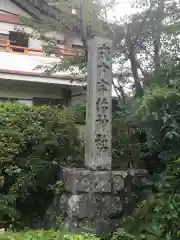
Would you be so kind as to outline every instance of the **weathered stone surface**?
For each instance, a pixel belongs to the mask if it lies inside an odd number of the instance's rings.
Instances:
[[[111,40],[95,37],[88,41],[88,51],[89,55],[88,60],[88,73],[87,96],[87,105],[86,128],[86,139],[85,162],[85,166],[91,169],[96,170],[110,170],[111,168],[112,155],[111,146],[111,134],[112,102],[112,42]]]
[[[98,202],[93,198],[87,194],[83,194],[85,195],[72,195],[69,200],[68,203],[68,217],[70,218],[75,216],[78,220],[86,218],[90,219],[95,218],[96,215],[98,210]]]
[[[65,190],[69,192],[73,192],[75,191],[79,193],[83,193],[84,192],[88,193],[93,192],[107,192],[105,193],[111,192],[111,172],[109,171],[94,171],[79,169],[69,169],[65,168],[63,172],[65,185]]]
[[[105,218],[110,218],[116,215],[116,214],[120,214],[122,210],[122,201],[121,203],[120,198],[117,198],[112,195],[110,196],[103,197],[105,200],[103,205],[102,203],[102,208],[104,209],[103,211],[103,215],[104,213]]]
[[[117,172],[112,172],[113,189],[113,191],[114,195],[115,194],[123,190],[124,188],[125,181],[124,178],[128,175],[124,172],[116,171]]]
[[[140,175],[138,176],[143,176],[148,174],[147,170],[141,169],[130,169],[128,172],[129,175],[133,176]]]
[[[125,214],[130,214],[134,209],[138,200],[144,199],[144,197],[148,192],[149,194],[150,186],[146,183],[143,188],[138,188],[135,186],[141,185],[141,181],[145,182],[148,177],[145,171],[140,170],[126,171],[96,171],[84,169],[65,169],[63,174],[65,178],[66,192],[62,198],[61,204],[62,203],[66,201],[63,200],[68,199],[66,204],[64,203],[65,219],[65,226],[70,226],[73,232],[79,232],[87,230],[96,233],[103,233],[112,229],[114,230],[114,225],[111,223],[118,223]]]

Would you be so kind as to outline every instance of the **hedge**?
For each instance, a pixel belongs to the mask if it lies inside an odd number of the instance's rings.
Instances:
[[[0,106],[0,227],[6,227],[10,224],[16,227],[31,226],[33,219],[43,219],[45,211],[52,202],[53,195],[53,186],[57,183],[59,170],[62,165],[78,164],[81,159],[81,143],[78,137],[78,133],[76,129],[71,111],[67,109],[61,110],[57,107],[50,107],[46,106],[40,107],[29,107],[21,104],[13,103],[1,103]]]
[[[85,233],[79,234],[78,235],[67,233],[65,234],[61,232],[53,230],[45,231],[47,230],[39,230],[35,231],[32,231],[12,233],[8,232],[0,234],[0,240],[98,240],[100,239],[95,236],[90,234]]]

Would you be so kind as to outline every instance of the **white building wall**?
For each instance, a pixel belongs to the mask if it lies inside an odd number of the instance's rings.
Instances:
[[[38,66],[47,66],[52,67],[55,62],[59,62],[60,60],[61,59],[51,57],[31,56],[20,54],[4,52],[0,52],[0,70],[4,69],[5,70],[18,71],[22,71],[32,73],[43,73],[45,69],[46,68],[37,69]],[[57,72],[53,73],[54,76],[58,76],[60,78],[64,76],[69,76],[71,80],[72,75],[71,72],[72,71],[60,71],[62,72]],[[79,76],[77,77],[81,77],[83,76]],[[81,83],[77,84],[80,85],[80,84]]]
[[[18,25],[11,24],[3,22],[0,22],[0,33],[7,34],[9,34],[10,31],[15,31],[16,28],[17,30]]]
[[[25,12],[9,0],[0,0],[0,13],[6,13],[2,11],[4,11],[15,14],[25,17],[30,18],[30,16]],[[0,25],[0,33],[8,33],[9,31],[13,31],[19,27],[21,27],[20,26],[12,24],[4,23],[1,22]],[[31,38],[29,45],[29,47],[34,48],[39,48],[41,45],[38,40],[32,39]],[[53,33],[55,32],[47,34],[50,36],[52,36],[56,39],[59,40],[63,40],[64,38],[64,34],[62,33]],[[72,43],[75,45],[82,45],[82,41],[78,38],[76,36],[72,36]],[[29,32],[28,28],[25,29]]]
[[[17,31],[17,29],[21,29],[21,28],[28,33],[32,33],[32,29],[31,29],[27,27],[22,27],[19,25],[13,24],[2,22],[0,22],[0,33],[7,34],[9,34],[10,31]],[[29,40],[29,47],[32,48],[41,48],[42,44],[42,42],[37,39],[31,38]],[[52,32],[54,33],[47,33],[46,36],[52,38],[56,39],[57,40],[64,40],[65,38],[64,34],[62,33],[58,33]],[[81,40],[74,36],[71,37],[72,41],[72,44],[81,46],[83,45],[81,41]]]
[[[31,35],[32,31],[31,29],[27,27],[23,27],[19,25],[7,23],[5,22],[0,22],[0,35],[1,33],[4,34],[9,34],[10,31],[15,31],[22,29]],[[41,48],[42,44],[42,42],[37,39],[31,38],[29,38],[29,47],[32,48]]]
[[[0,33],[7,34],[9,34],[10,31],[17,31],[17,29],[21,29],[22,27],[19,25],[13,24],[2,22],[0,22]],[[42,42],[40,40],[32,38],[30,38],[29,41],[29,47],[32,48],[41,48],[42,46]],[[64,34],[62,33],[57,33],[54,32],[50,33],[46,33],[47,37],[53,38],[57,40],[64,40],[65,38]],[[81,40],[76,37],[72,37],[72,44],[77,45],[83,46]],[[27,32],[28,33],[32,33],[32,31],[31,29],[27,27],[23,27],[23,30]]]
[[[14,54],[6,52],[0,52],[0,69],[12,70],[30,72],[42,72],[42,70],[36,71],[35,68],[39,65],[44,65],[45,58],[37,56],[31,56],[20,54],[18,54],[14,53]]]
[[[3,13],[4,13],[3,10],[12,13],[25,17],[29,17],[30,16],[21,9],[10,1],[8,0],[0,0],[0,12]]]
[[[5,70],[10,70],[30,72],[30,73],[35,72],[43,72],[43,70],[34,70],[39,65],[44,65],[48,64],[52,65],[52,63],[60,60],[57,58],[44,57],[36,56],[30,56],[17,53],[0,52],[0,70],[4,69]],[[33,89],[28,85],[24,86],[17,83],[13,84],[3,83],[2,79],[0,79],[0,97],[23,98],[28,99],[32,99],[33,97],[54,98],[61,98],[62,96],[60,89],[61,89],[60,83],[58,86],[54,84],[55,88],[54,87],[52,92],[49,84],[48,88],[43,85],[42,84],[39,88],[37,84]],[[26,17],[30,17],[24,11],[8,0],[0,0],[0,13],[4,13],[3,10],[9,12]],[[15,31],[22,26],[19,25],[11,24],[10,23],[0,22],[0,33],[7,34],[11,31]],[[41,49],[42,45],[42,42],[36,39],[29,38],[29,48]],[[74,96],[72,100],[72,104],[81,104],[85,100],[84,96]],[[57,33],[53,32],[53,33],[46,34],[58,40],[64,40],[64,33]],[[72,44],[78,45],[82,45],[81,41],[76,37],[72,35]],[[82,88],[78,88],[72,90],[72,95],[78,94],[78,92],[82,92]],[[66,72],[62,71],[63,72],[56,73],[56,75],[67,75],[71,76],[71,73],[67,71]],[[33,31],[29,28],[25,26],[24,30],[29,33]]]
[[[28,47],[31,48],[41,49],[42,47],[42,42],[39,40],[31,38],[29,38]]]

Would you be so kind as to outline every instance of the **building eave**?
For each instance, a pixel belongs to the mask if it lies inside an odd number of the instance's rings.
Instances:
[[[18,6],[27,13],[34,18],[42,20],[44,20],[45,16],[46,18],[49,17],[58,20],[60,14],[63,14],[60,10],[52,7],[48,5],[46,1],[42,0],[35,0],[37,1],[31,0],[10,0],[10,1]]]
[[[29,72],[12,70],[2,69],[0,69],[0,79],[15,80],[20,81],[37,82],[41,83],[58,84],[65,85],[78,86],[82,86],[86,85],[85,79],[81,77],[80,79],[74,78],[73,76],[67,75],[61,74],[63,75],[50,75],[50,76],[40,73]]]
[[[17,0],[10,0],[10,1],[20,8],[25,12],[29,14],[30,16],[34,18],[38,18],[38,17],[35,13],[34,15],[33,9],[32,11],[30,7],[29,9],[29,6],[25,3],[28,1],[24,0],[25,1]],[[33,4],[31,7],[33,8]]]

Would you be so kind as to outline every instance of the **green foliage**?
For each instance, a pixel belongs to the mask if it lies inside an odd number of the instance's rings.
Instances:
[[[79,152],[80,141],[73,120],[73,115],[69,109],[59,110],[58,108],[46,107],[28,107],[20,104],[2,103],[0,106],[0,189],[0,220],[1,226],[7,227],[10,223],[15,227],[23,225],[28,226],[32,224],[34,220],[38,221],[42,221],[45,211],[51,203],[54,195],[54,191],[53,187],[59,179],[60,166],[72,164],[80,159]],[[59,190],[61,191],[61,186]]]
[[[180,182],[180,161],[179,159],[161,175],[156,187],[157,187],[157,193],[152,196],[147,200],[140,204],[136,210],[131,217],[127,218],[124,222],[121,229],[120,229],[114,234],[113,239],[116,240],[127,239],[131,240],[132,239],[137,240],[141,239],[148,240],[158,240],[162,239],[171,240],[178,240],[180,236],[180,224],[179,220],[180,216],[180,190],[179,186]]]
[[[141,145],[139,141],[139,137],[140,131],[139,133],[137,126],[132,122],[125,120],[127,119],[120,118],[122,119],[117,119],[113,121],[112,132],[112,150],[113,168],[125,169],[130,168],[142,168],[144,167],[144,163],[141,159]]]
[[[179,186],[180,182],[180,160],[173,161],[179,157],[180,140],[180,96],[179,89],[180,77],[179,64],[176,62],[175,66],[169,65],[163,66],[153,77],[151,80],[151,85],[145,92],[144,96],[133,102],[131,108],[131,117],[134,117],[138,131],[140,134],[137,140],[138,147],[140,143],[140,157],[143,158],[146,163],[147,168],[153,173],[158,170],[162,174],[155,176],[154,194],[148,199],[140,204],[135,210],[132,215],[125,219],[116,233],[113,234],[113,240],[138,240],[142,239],[147,240],[178,240],[180,237],[180,225],[179,221],[180,215],[180,190]],[[127,141],[133,143],[132,138]],[[117,149],[123,149],[124,145],[123,145]],[[167,170],[163,171],[166,167]]]
[[[81,234],[77,235],[69,234],[64,234],[58,231],[51,230],[47,231],[42,230],[38,230],[36,231],[31,231],[16,233],[9,233],[1,234],[0,236],[0,240],[98,240],[98,238],[93,235],[87,234]]]
[[[151,87],[156,86],[162,87],[166,87],[170,88],[174,86],[175,88],[178,84],[179,86],[180,74],[180,66],[179,59],[177,58],[175,59],[171,59],[171,63],[167,62],[164,62],[160,69],[159,68],[157,72],[156,70],[156,74],[154,74],[151,78],[149,82]]]
[[[115,101],[113,101],[113,110],[112,133],[112,155],[113,163],[112,161],[113,167],[114,169],[118,168],[123,169],[139,167],[138,168],[144,167],[144,164],[142,160],[141,162],[141,145],[139,142],[139,137],[140,133],[135,123],[127,119],[127,113],[122,111],[121,110]],[[78,105],[70,109],[74,115],[75,123],[80,125],[84,125],[85,127],[86,110],[86,106],[84,105]],[[84,150],[82,147],[82,152],[83,154]]]
[[[82,233],[79,235],[74,235],[70,234],[72,235],[68,234],[64,235],[64,239],[67,240],[99,240],[99,238],[94,235],[87,233]]]
[[[76,124],[85,125],[86,117],[86,105],[84,104],[80,105],[77,105],[71,108],[72,111],[74,115],[74,119]]]
[[[144,144],[144,152],[146,156],[149,156],[149,158],[156,158],[157,161],[155,161],[154,166],[160,161],[165,164],[174,160],[179,156],[180,140],[179,142],[180,134],[180,99],[180,95],[179,90],[173,87],[160,87],[156,86],[151,89],[148,89],[143,97],[138,102],[139,106],[135,114],[139,122],[139,125],[146,134],[146,140]]]
[[[5,233],[0,235],[0,240],[2,239],[3,240],[47,240],[56,239],[58,240],[63,239],[63,234],[57,231],[58,232],[56,232],[52,230],[47,231],[41,230],[39,230],[37,231],[20,232],[18,233]]]

